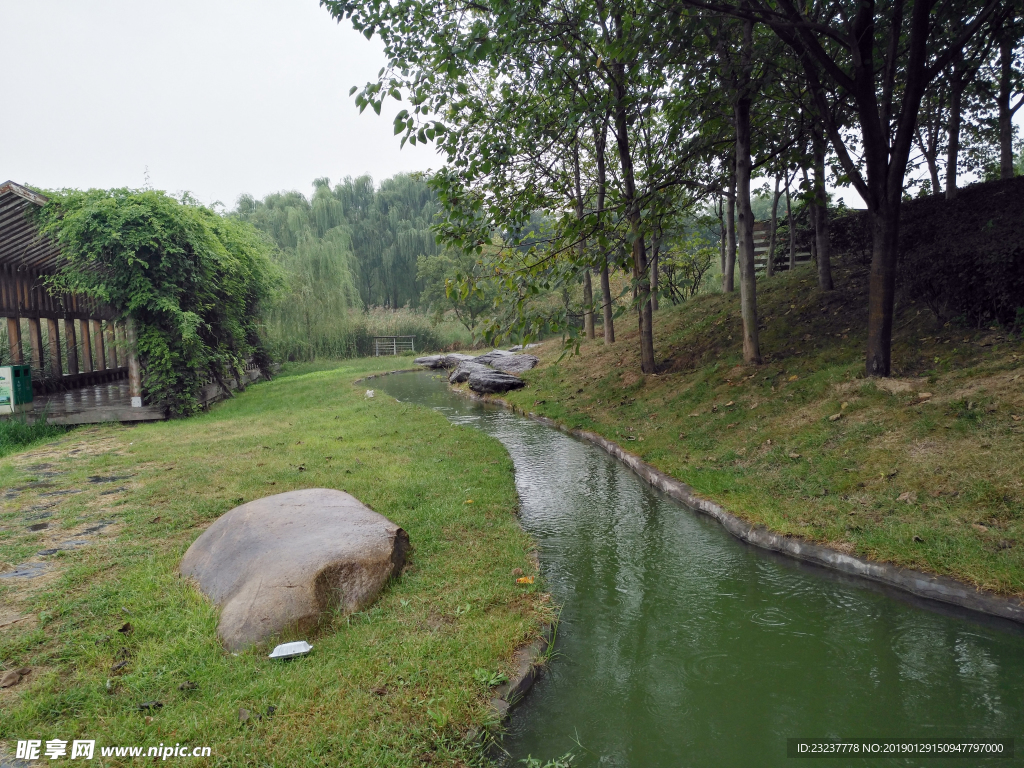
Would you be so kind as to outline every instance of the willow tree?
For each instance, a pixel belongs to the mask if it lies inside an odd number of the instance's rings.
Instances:
[[[355,279],[356,267],[350,236],[341,204],[332,193],[327,179],[317,179],[313,197],[308,200],[298,192],[271,194],[259,202],[250,196],[241,196],[233,216],[252,223],[272,238],[278,247],[272,255],[283,273],[285,297],[268,313],[268,322],[274,333],[280,354],[287,359],[313,359],[319,356],[346,355],[354,351],[349,332],[348,313],[362,306]]]

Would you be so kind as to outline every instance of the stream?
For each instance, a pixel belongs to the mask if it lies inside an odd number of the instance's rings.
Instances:
[[[523,527],[536,540],[544,584],[562,609],[554,658],[524,702],[513,711],[504,745],[510,766],[529,755],[547,760],[574,751],[577,765],[658,768],[662,766],[791,766],[786,739],[978,739],[1019,737],[1024,720],[1024,629],[1009,622],[968,613],[750,547],[733,538],[720,525],[658,492],[601,450],[524,417],[457,395],[433,372],[385,376],[373,384],[396,399],[436,409],[454,423],[478,428],[501,441],[513,459]],[[811,766],[1016,765],[1024,759],[876,758],[815,758]]]

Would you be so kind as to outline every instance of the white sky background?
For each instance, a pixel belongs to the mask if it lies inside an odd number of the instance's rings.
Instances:
[[[313,178],[370,175],[378,182],[395,174],[440,167],[441,159],[428,144],[399,148],[400,137],[393,136],[392,118],[402,105],[389,98],[380,117],[368,109],[360,115],[347,91],[374,78],[385,61],[379,41],[368,41],[346,22],[339,24],[313,0],[0,0],[0,46],[7,70],[0,84],[0,178],[48,188],[143,187],[147,165],[150,186],[173,193],[188,190],[204,203],[222,202],[230,209],[245,191],[259,197],[275,191],[296,189],[309,194]]]

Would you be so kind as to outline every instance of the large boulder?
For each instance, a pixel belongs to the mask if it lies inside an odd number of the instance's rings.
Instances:
[[[488,394],[505,392],[525,386],[525,382],[521,379],[503,372],[487,369],[475,371],[468,378],[468,387],[476,392]]]
[[[462,383],[468,380],[471,374],[475,372],[483,372],[493,370],[486,365],[478,363],[472,360],[461,362],[449,376],[449,383]]]
[[[515,375],[519,375],[533,368],[539,363],[539,359],[535,356],[527,354],[512,354],[504,356],[500,356],[494,359],[490,364],[494,369]]]
[[[447,369],[454,369],[461,363],[465,361],[473,360],[475,356],[458,353],[452,353],[443,356],[440,366]]]
[[[443,362],[446,356],[444,355],[431,355],[414,359],[414,364],[423,366],[432,369],[443,367]]]
[[[372,603],[390,577],[400,573],[410,544],[406,532],[347,493],[328,489],[305,489],[262,498],[234,508],[216,520],[187,550],[180,566],[181,575],[195,579],[200,589],[221,609],[218,633],[227,649],[235,650],[263,641],[287,629],[305,630],[315,625],[326,610],[358,611]]]
[[[490,352],[484,354],[473,358],[473,361],[485,365],[491,365],[494,360],[499,357],[511,355],[513,353],[503,350],[495,349]]]

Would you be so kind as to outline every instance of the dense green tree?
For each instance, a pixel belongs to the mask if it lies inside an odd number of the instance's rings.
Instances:
[[[492,247],[479,254],[474,251],[459,251],[447,250],[435,255],[421,255],[418,261],[418,276],[424,285],[421,301],[422,305],[429,310],[436,324],[450,310],[469,332],[474,343],[479,342],[482,323],[494,309],[496,294],[494,282],[494,268],[487,257],[494,254]]]

